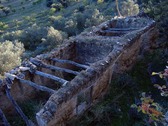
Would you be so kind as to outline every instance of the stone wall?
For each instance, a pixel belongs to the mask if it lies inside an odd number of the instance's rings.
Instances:
[[[96,103],[107,92],[109,88],[109,84],[112,80],[111,79],[113,72],[122,72],[131,68],[139,56],[143,55],[143,53],[153,47],[157,32],[155,28],[155,22],[149,19],[137,17],[130,17],[123,19],[113,19],[109,21],[105,22],[98,26],[92,28],[90,32],[84,32],[77,36],[65,41],[65,43],[60,47],[47,54],[41,54],[34,58],[41,61],[46,64],[59,67],[64,68],[78,72],[75,76],[68,73],[49,69],[47,68],[43,68],[40,65],[32,71],[38,71],[65,79],[68,83],[61,85],[57,86],[55,81],[35,74],[35,72],[31,72],[32,70],[21,72],[24,76],[24,79],[28,80],[43,86],[47,86],[55,91],[44,98],[48,101],[36,114],[37,125],[41,126],[45,126],[66,125],[66,122],[76,116],[81,115],[85,111],[92,105]],[[26,101],[27,99],[35,97],[37,95],[38,91],[31,87],[23,84],[21,84],[23,89],[22,94],[19,87],[20,83],[17,78],[14,80],[10,89],[15,100],[21,100]],[[11,109],[12,105],[8,104],[8,101],[5,95],[4,88],[6,85],[5,83],[1,86],[0,96],[0,107],[3,111],[7,111]],[[55,62],[52,62],[54,58],[73,61],[87,66],[86,69],[79,68],[71,64]],[[19,76],[20,72],[20,68],[18,66],[15,71],[14,75]]]
[[[122,72],[131,68],[131,67],[135,62],[137,57],[142,54],[141,50],[145,47],[149,49],[156,35],[157,31],[154,27],[155,25],[154,21],[149,21],[145,26],[138,29],[139,30],[132,31],[123,36],[113,38],[98,36],[95,35],[94,32],[87,33],[83,33],[75,38],[76,43],[80,43],[83,42],[87,43],[92,42],[96,42],[101,45],[105,44],[104,49],[107,49],[106,46],[107,44],[113,50],[107,54],[101,55],[104,50],[97,53],[100,59],[96,60],[96,55],[93,59],[95,63],[92,63],[90,68],[85,71],[83,71],[71,81],[69,83],[66,87],[59,89],[56,93],[52,95],[42,109],[36,114],[36,118],[40,126],[51,126],[60,125],[62,126],[67,124],[65,123],[73,117],[79,115],[82,113],[93,104],[100,98],[108,91],[109,83],[111,81],[111,77],[113,72]],[[92,56],[89,60],[85,54],[88,56],[94,54],[91,52],[85,52],[88,49],[86,49],[84,54],[80,53],[83,57],[79,57],[86,62],[91,62]],[[107,22],[100,25],[102,27],[107,24]],[[100,49],[102,48],[100,45]],[[99,47],[94,47],[97,48]]]

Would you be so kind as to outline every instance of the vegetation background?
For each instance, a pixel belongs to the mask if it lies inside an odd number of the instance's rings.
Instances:
[[[144,16],[152,18],[157,22],[157,26],[159,30],[159,35],[156,48],[152,52],[147,54],[141,59],[137,63],[131,71],[118,75],[114,76],[113,80],[115,80],[112,85],[110,92],[100,104],[90,109],[84,116],[79,119],[73,121],[68,125],[85,125],[95,125],[106,126],[110,125],[115,126],[131,126],[131,125],[135,126],[149,125],[145,119],[146,117],[130,115],[129,111],[131,104],[133,104],[142,92],[151,92],[155,98],[161,104],[165,111],[167,111],[167,98],[161,98],[155,93],[156,91],[151,83],[150,76],[147,70],[150,63],[152,70],[159,71],[163,70],[168,58],[168,41],[167,43],[168,35],[167,33],[168,29],[168,1],[164,0],[0,0],[0,75],[2,79],[4,73],[14,67],[20,64],[23,59],[42,53],[49,51],[63,43],[63,40],[76,35],[85,30],[89,30],[90,27],[97,25],[116,16],[130,16],[139,14],[140,16]],[[116,7],[117,3],[119,7]],[[31,108],[34,105],[30,105]]]

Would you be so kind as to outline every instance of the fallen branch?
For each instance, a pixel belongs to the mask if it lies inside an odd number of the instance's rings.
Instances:
[[[48,65],[44,63],[40,60],[31,58],[30,61],[37,66],[38,66],[52,70],[55,70],[68,73],[76,75],[80,74],[79,73],[79,72],[67,69],[63,68],[50,65]]]
[[[66,63],[74,65],[78,67],[79,67],[86,69],[90,67],[88,66],[83,64],[77,63],[73,61],[68,60],[64,60],[55,58],[51,58],[53,59],[49,59],[55,62],[64,63]]]
[[[10,126],[10,125],[5,116],[2,110],[0,108],[0,117],[2,118],[4,126]]]
[[[31,124],[27,117],[23,112],[17,103],[13,98],[11,95],[10,91],[6,86],[6,90],[5,88],[6,92],[6,94],[8,98],[12,103],[16,110],[25,122],[27,126],[31,126]]]

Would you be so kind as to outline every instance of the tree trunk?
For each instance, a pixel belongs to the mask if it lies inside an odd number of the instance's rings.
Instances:
[[[119,17],[121,17],[122,16],[119,10],[118,4],[118,0],[114,0],[116,1],[116,7]]]

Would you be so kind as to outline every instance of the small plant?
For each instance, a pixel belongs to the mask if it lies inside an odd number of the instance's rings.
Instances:
[[[161,93],[160,92],[161,96],[163,96],[167,97],[168,95],[168,66],[166,66],[166,69],[164,71],[160,72],[152,72],[152,75],[157,75],[161,78],[162,78],[166,81],[166,85],[162,85],[162,86],[158,84],[154,84],[154,88],[155,87],[159,89]]]
[[[143,91],[142,96],[140,99],[140,103],[135,104],[131,105],[131,108],[136,108],[138,112],[142,112],[144,114],[148,116],[148,122],[149,124],[153,123],[155,124],[162,121],[163,119],[164,121],[164,116],[162,112],[162,108],[158,103],[154,102],[155,101],[151,98],[152,97],[148,95],[144,92]]]
[[[152,97],[148,95],[144,92],[142,94],[139,102],[135,104],[131,105],[131,108],[133,108],[137,110],[137,112],[141,112],[146,115],[145,117],[144,118],[145,122],[149,125],[154,124],[156,126],[161,126],[159,125],[167,126],[168,124],[168,112],[165,111],[167,111],[166,108],[162,108],[158,103],[154,102],[154,99],[150,98]],[[167,82],[168,76],[168,66],[165,67],[167,68],[163,70],[165,71],[157,72],[152,72],[151,76],[157,75],[161,78],[165,79],[166,81],[166,85],[164,85],[154,84],[154,87],[158,88],[160,91],[161,96],[163,96],[167,97],[168,95],[168,80]],[[149,121],[146,121],[146,116],[147,116],[148,119],[147,120]]]
[[[168,66],[166,66],[166,69],[164,71],[160,72],[152,72],[152,75],[159,75],[160,78],[164,78],[164,79],[168,78]]]
[[[154,84],[154,88],[155,87],[159,89],[161,93],[160,92],[161,96],[163,96],[167,97],[168,95],[168,87],[166,87],[166,85],[159,86],[161,85],[158,84]]]

